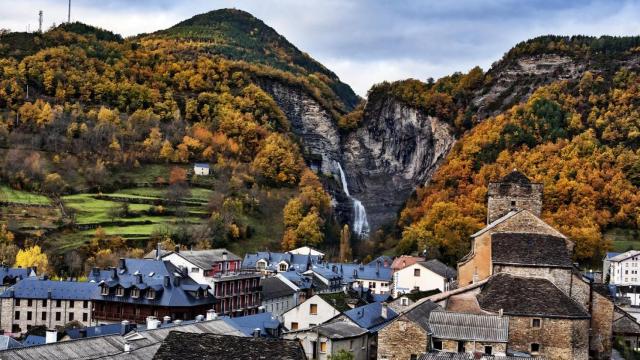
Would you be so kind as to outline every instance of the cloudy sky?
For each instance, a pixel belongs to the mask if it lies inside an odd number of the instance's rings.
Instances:
[[[282,34],[294,44],[334,71],[360,95],[364,95],[372,84],[385,80],[438,77],[457,71],[466,71],[478,64],[485,70],[517,42],[543,34],[632,35],[640,34],[640,1],[614,1],[472,0],[445,1],[439,0],[255,0],[135,0],[72,0],[72,19],[109,29],[126,36],[165,28],[196,14],[219,8],[232,7],[249,11]],[[0,27],[20,31],[37,29],[37,10],[44,10],[45,28],[66,19],[67,0],[0,0]]]

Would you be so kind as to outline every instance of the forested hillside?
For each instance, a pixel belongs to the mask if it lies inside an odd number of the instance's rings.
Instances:
[[[304,244],[319,245],[326,239],[334,239],[338,233],[321,179],[307,168],[297,138],[291,134],[288,118],[258,83],[265,80],[281,83],[306,94],[324,106],[337,119],[358,101],[352,90],[330,72],[251,15],[235,10],[221,10],[195,17],[163,32],[126,39],[109,32],[79,23],[61,25],[44,33],[5,33],[0,36],[0,172],[0,202],[5,203],[0,222],[17,237],[1,236],[8,248],[15,240],[26,246],[41,244],[55,258],[55,268],[81,274],[82,263],[107,262],[125,253],[139,255],[158,241],[192,247],[228,246],[245,250]],[[194,162],[206,162],[212,165],[211,177],[193,177],[190,170]],[[282,217],[286,202],[292,202],[287,218]]]

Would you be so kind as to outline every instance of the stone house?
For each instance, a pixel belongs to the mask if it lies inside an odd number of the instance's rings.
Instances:
[[[613,333],[614,337],[619,338],[623,341],[624,345],[632,349],[636,350],[640,348],[640,323],[630,314],[619,307],[615,306],[615,311],[613,325]]]
[[[396,297],[401,294],[408,293],[412,291],[427,291],[437,289],[441,291],[447,291],[454,282],[456,277],[456,271],[443,263],[436,259],[425,261],[418,261],[411,265],[405,267],[393,273],[393,290],[392,295]]]
[[[370,359],[369,348],[369,338],[367,330],[349,322],[343,321],[337,321],[305,329],[289,332],[284,335],[284,339],[299,340],[308,359],[327,360],[342,350],[351,354],[354,360],[365,360]]]
[[[507,344],[509,336],[509,317],[501,315],[486,315],[470,314],[440,311],[430,312],[428,323],[431,330],[431,349],[437,351],[477,354],[483,354],[487,356],[505,356],[507,352]]]
[[[15,334],[22,333],[35,326],[45,326],[50,329],[56,326],[63,326],[70,321],[77,321],[86,326],[90,326],[93,322],[92,309],[93,302],[92,298],[98,284],[88,282],[66,281],[56,281],[33,278],[27,278],[10,287],[0,295],[0,328]]]
[[[403,311],[394,319],[378,330],[377,345],[377,358],[380,360],[402,360],[415,358],[420,354],[432,349],[430,338],[431,330],[429,326],[429,317],[432,312],[442,310],[439,306],[432,302],[427,300],[419,303]]]

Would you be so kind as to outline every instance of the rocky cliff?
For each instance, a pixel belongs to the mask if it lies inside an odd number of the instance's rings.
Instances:
[[[383,225],[393,222],[404,203],[418,185],[425,183],[436,169],[439,163],[448,153],[455,141],[453,130],[449,125],[426,115],[391,98],[374,99],[367,104],[360,128],[343,139],[343,162],[352,197],[360,200],[366,208],[370,226],[373,231]]]

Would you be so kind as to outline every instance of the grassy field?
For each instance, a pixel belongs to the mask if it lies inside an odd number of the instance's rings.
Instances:
[[[76,214],[76,224],[91,224],[103,222],[108,222],[113,220],[124,221],[143,221],[146,220],[140,217],[130,218],[120,218],[112,219],[109,215],[109,210],[120,204],[114,201],[100,200],[94,198],[94,194],[78,194],[61,197],[64,203],[67,208],[75,210]],[[152,207],[152,205],[142,204],[129,204],[130,211],[137,212],[148,210]]]
[[[0,201],[4,201],[22,204],[46,205],[51,204],[51,200],[47,197],[42,195],[37,194],[23,191],[11,189],[10,187],[4,185],[0,185]]]
[[[618,252],[624,252],[631,249],[640,250],[640,231],[631,229],[615,228],[608,231],[604,234],[605,239],[607,239],[611,241],[613,245],[613,251]]]

